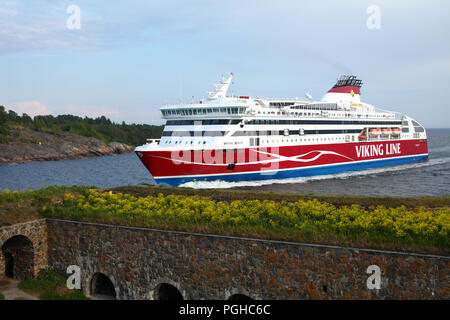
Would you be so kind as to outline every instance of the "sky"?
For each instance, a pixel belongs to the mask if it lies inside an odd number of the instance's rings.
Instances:
[[[0,0],[0,104],[21,114],[73,114],[92,117],[104,115],[116,122],[162,124],[159,109],[162,104],[203,99],[220,77],[233,72],[235,76],[230,91],[236,94],[265,97],[304,97],[306,92],[319,101],[341,74],[354,74],[364,82],[361,92],[362,100],[383,109],[405,113],[429,128],[450,128],[450,112],[448,94],[450,87],[450,0],[399,0],[393,1],[369,0],[313,0],[291,1],[241,0],[213,1],[71,0]],[[79,12],[70,9],[74,4]]]

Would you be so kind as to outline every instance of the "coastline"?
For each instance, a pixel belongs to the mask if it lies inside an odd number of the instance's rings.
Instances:
[[[34,161],[47,161],[77,159],[126,153],[132,153],[135,147],[119,142],[114,142],[106,143],[98,139],[91,137],[84,137],[73,133],[65,132],[58,134],[53,134],[45,132],[40,132],[24,128],[18,130],[11,130],[16,140],[6,144],[0,144],[0,165],[16,163],[24,163]]]

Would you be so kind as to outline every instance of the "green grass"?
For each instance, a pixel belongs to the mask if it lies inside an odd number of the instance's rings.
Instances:
[[[60,275],[53,271],[46,269],[40,270],[37,279],[26,279],[19,283],[18,288],[33,295],[37,295],[41,300],[87,300],[87,299],[80,290],[71,290],[66,287],[66,279]]]
[[[256,238],[368,248],[442,254],[449,255],[450,241],[448,234],[450,227],[450,212],[448,207],[433,209],[422,207],[409,209],[404,206],[395,207],[373,206],[366,208],[358,204],[336,206],[316,199],[291,201],[255,200],[237,200],[219,201],[211,197],[180,195],[137,196],[128,194],[92,190],[87,195],[67,196],[61,205],[45,207],[43,213],[46,217],[129,226],[135,226],[212,234],[217,234]]]
[[[88,187],[80,186],[69,187],[51,186],[35,190],[31,190],[22,192],[5,190],[5,192],[0,192],[0,227],[42,218],[42,216],[39,212],[44,205],[57,205],[63,198],[65,193],[80,194],[86,193],[89,189]]]
[[[159,186],[152,186],[127,186],[103,189],[104,190],[129,194],[141,197],[150,196],[156,196],[160,193],[167,195],[172,194],[190,196],[206,196],[218,201],[249,200],[259,200],[261,201],[268,200],[294,202],[301,200],[311,200],[315,199],[320,201],[329,203],[339,207],[358,204],[366,208],[375,207],[381,205],[389,208],[403,205],[409,208],[416,208],[422,206],[428,208],[450,207],[450,195],[444,196],[401,197],[360,196],[346,195],[308,194],[290,193],[283,192],[283,193],[254,190],[232,189],[207,189],[203,190],[199,189]]]
[[[0,292],[0,300],[5,300],[5,298],[3,294],[3,293]]]
[[[450,196],[434,197],[377,197],[283,193],[242,190],[198,190],[186,188],[151,186],[131,186],[108,189],[96,189],[100,194],[121,193],[123,198],[131,201],[117,202],[113,199],[107,199],[103,205],[95,208],[97,200],[88,199],[91,187],[50,187],[22,192],[0,192],[0,227],[44,217],[122,225],[211,234],[216,234],[322,244],[449,255],[450,251],[450,240],[447,234],[450,202]],[[75,202],[64,200],[66,194],[84,198],[80,206]],[[164,201],[155,207],[151,200],[162,196]],[[378,221],[376,217],[385,215],[388,219],[387,224]],[[150,203],[148,207],[140,207],[135,204],[141,201],[146,201]],[[312,202],[310,209],[299,209],[303,203]],[[209,213],[220,211],[220,219]],[[364,218],[371,219],[369,224],[364,224]],[[317,211],[317,215],[310,215],[310,210]],[[88,208],[82,208],[83,204],[89,204]],[[176,196],[185,197],[177,200]],[[401,229],[397,228],[401,221]]]

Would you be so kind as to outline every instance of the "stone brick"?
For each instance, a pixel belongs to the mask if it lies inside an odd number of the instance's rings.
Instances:
[[[33,269],[35,276],[38,270],[47,266],[64,275],[69,264],[81,266],[82,288],[86,295],[90,293],[90,281],[96,273],[102,273],[111,279],[119,299],[149,299],[155,296],[155,288],[162,283],[170,284],[179,290],[185,299],[226,299],[235,294],[243,294],[255,299],[449,299],[450,290],[449,283],[450,257],[327,246],[198,234],[57,220],[45,219],[0,228],[0,246],[16,235],[26,236],[31,242],[34,250]],[[381,268],[382,287],[379,291],[367,289],[367,267],[374,264]],[[5,273],[4,253],[0,257],[0,272]]]

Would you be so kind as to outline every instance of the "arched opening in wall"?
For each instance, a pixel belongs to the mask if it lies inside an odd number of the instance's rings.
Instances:
[[[12,255],[8,252],[6,252],[4,253],[5,265],[5,273],[6,277],[13,278],[14,276],[14,259]]]
[[[246,295],[242,294],[233,294],[235,295],[231,295],[228,299],[228,300],[239,301],[239,300],[242,301],[249,301],[253,300],[253,299]]]
[[[23,280],[27,278],[34,278],[34,248],[32,242],[26,237],[22,235],[17,235],[7,240],[3,245],[1,249],[4,258],[5,264],[5,274],[7,277],[14,278],[19,280]]]
[[[95,299],[106,300],[116,300],[116,292],[113,284],[109,277],[102,273],[95,273],[91,279],[90,288],[90,296]]]
[[[179,300],[177,301],[183,300],[183,296],[182,295],[178,289],[172,285],[166,283],[162,283],[157,286],[154,291],[154,299],[157,300]]]

